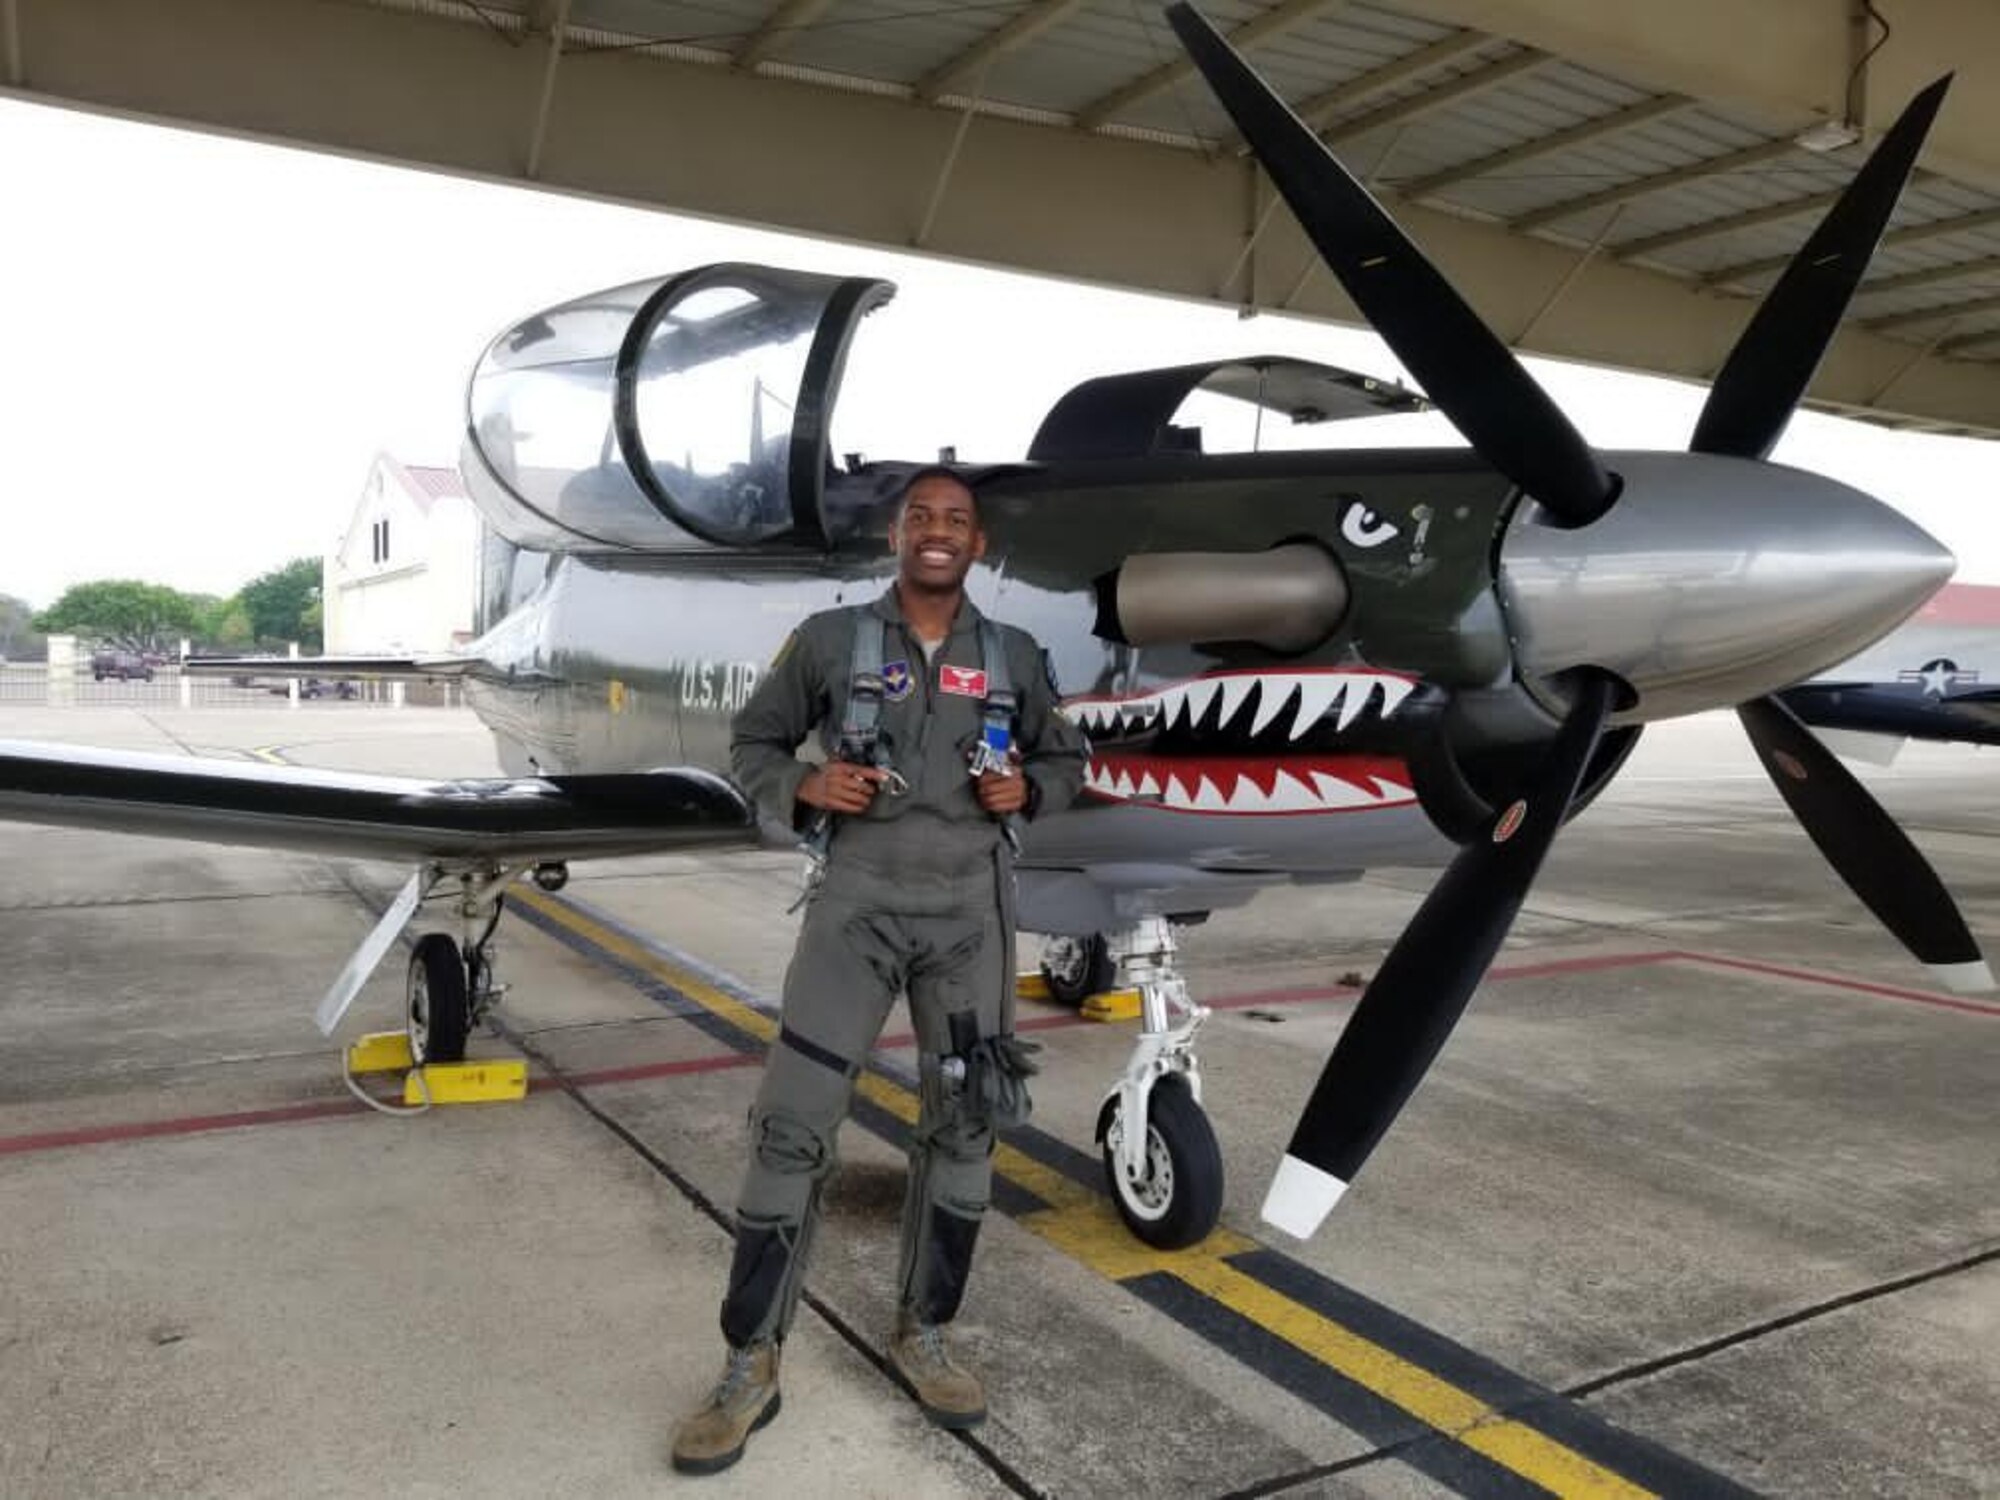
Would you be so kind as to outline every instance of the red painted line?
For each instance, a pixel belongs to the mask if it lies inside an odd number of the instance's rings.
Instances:
[[[366,1108],[358,1102],[343,1100],[259,1110],[125,1123],[0,1138],[0,1156],[149,1138],[168,1137],[264,1125],[317,1121],[363,1114]]]
[[[1915,990],[1757,961],[1696,952],[1682,952],[1671,956],[1683,961],[1780,977],[1869,995],[2000,1019],[2000,1006]]]
[[[343,1100],[225,1113],[113,1124],[0,1138],[0,1157],[78,1147],[294,1123],[308,1123],[359,1116],[369,1113],[359,1101]],[[734,1054],[608,1069],[569,1075],[569,1081],[579,1085],[623,1082],[755,1066],[762,1062],[761,1055]],[[555,1078],[532,1078],[527,1086],[532,1094],[562,1087]],[[401,1104],[399,1099],[385,1098],[384,1102]]]

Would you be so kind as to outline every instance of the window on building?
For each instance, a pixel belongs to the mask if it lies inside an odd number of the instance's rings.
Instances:
[[[389,558],[389,519],[384,518],[371,522],[371,561],[379,565],[387,562]]]

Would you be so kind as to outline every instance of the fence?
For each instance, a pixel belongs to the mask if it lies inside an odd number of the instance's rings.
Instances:
[[[237,707],[272,707],[286,704],[319,707],[361,708],[418,705],[456,707],[462,702],[460,684],[447,681],[386,682],[302,680],[295,695],[289,678],[244,676],[231,678],[184,674],[173,661],[147,668],[152,676],[97,676],[87,658],[70,662],[0,664],[0,706]]]

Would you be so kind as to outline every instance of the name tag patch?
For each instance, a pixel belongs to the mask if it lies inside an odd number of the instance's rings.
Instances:
[[[975,669],[944,664],[940,668],[940,691],[947,694],[983,699],[987,694],[987,673],[982,669]]]

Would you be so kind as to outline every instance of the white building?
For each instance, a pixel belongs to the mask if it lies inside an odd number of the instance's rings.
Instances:
[[[455,469],[403,465],[384,453],[377,456],[344,533],[324,561],[322,590],[325,648],[328,654],[425,654],[450,652],[472,639],[477,581],[477,514]]]

